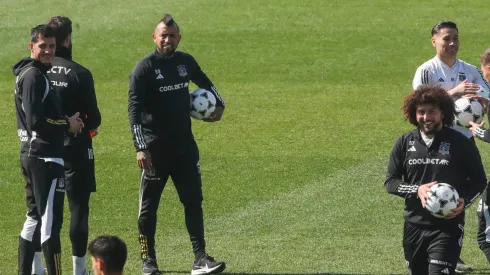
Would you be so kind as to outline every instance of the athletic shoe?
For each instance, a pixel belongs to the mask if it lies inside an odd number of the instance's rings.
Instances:
[[[143,275],[160,275],[164,273],[158,270],[158,266],[156,260],[157,259],[149,258],[143,261],[143,265],[142,272],[143,270]]]
[[[216,261],[215,260],[214,258],[205,253],[200,256],[200,257],[195,259],[191,273],[193,275],[214,274],[223,272],[226,267],[225,263]]]
[[[465,264],[462,259],[459,258],[456,267],[455,272],[458,273],[463,273],[472,272],[473,270],[474,269],[470,266]]]

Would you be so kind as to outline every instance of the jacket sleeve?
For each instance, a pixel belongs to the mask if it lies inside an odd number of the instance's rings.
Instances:
[[[488,82],[485,79],[481,71],[477,68],[472,66],[472,74],[474,75],[474,79],[473,83],[478,84],[483,87],[484,87],[488,90],[490,90],[490,86]]]
[[[468,179],[461,192],[460,197],[464,199],[465,203],[465,208],[469,207],[483,192],[487,185],[487,181],[481,158],[481,157],[475,143],[468,139],[465,143],[466,144],[465,148],[461,151],[463,171],[467,171],[467,177]],[[486,192],[489,192],[488,188]]]
[[[37,69],[32,69],[30,72],[23,76],[22,83],[22,104],[26,117],[26,122],[28,127],[42,136],[52,136],[58,134],[62,134],[68,130],[69,126],[65,119],[54,119],[45,117],[44,109],[44,105],[43,103],[50,91],[50,88],[48,80],[45,76],[38,72]]]
[[[219,94],[216,88],[209,78],[207,76],[202,70],[197,62],[193,57],[191,62],[195,63],[194,69],[192,71],[190,75],[190,78],[192,82],[196,84],[199,88],[201,88],[205,89],[209,91],[215,96],[216,100],[216,105],[224,108],[225,107],[225,103],[221,96]]]
[[[388,166],[386,179],[384,185],[388,193],[396,195],[402,197],[406,198],[410,198],[417,195],[419,185],[410,184],[403,181],[404,169],[403,165],[404,161],[403,144],[403,137],[399,137],[396,142],[394,146],[390,155]]]
[[[95,130],[100,126],[101,122],[101,115],[98,107],[93,77],[91,73],[87,70],[79,74],[79,80],[82,87],[82,91],[80,100],[83,101],[81,105],[83,109],[81,112],[80,116],[83,120],[86,128],[90,130]]]
[[[130,127],[133,138],[133,143],[135,147],[136,151],[142,151],[147,149],[147,145],[144,134],[142,128],[142,116],[146,100],[148,89],[147,85],[146,74],[146,69],[142,63],[138,63],[134,69],[130,74],[129,81],[130,79],[129,87],[128,108],[128,112]]]
[[[413,90],[417,89],[420,85],[426,84],[430,84],[431,75],[429,70],[422,68],[422,66],[417,69],[413,80],[412,85]]]

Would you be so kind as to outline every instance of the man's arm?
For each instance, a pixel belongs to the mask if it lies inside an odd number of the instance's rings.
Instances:
[[[192,71],[190,75],[191,81],[195,83],[199,88],[201,88],[205,89],[209,91],[215,96],[218,108],[219,107],[225,108],[225,103],[224,101],[219,94],[216,88],[212,82],[202,70],[197,62],[198,61],[193,60],[194,63],[195,61],[195,67],[193,71]]]
[[[403,164],[404,160],[403,147],[403,138],[399,137],[396,142],[391,152],[389,161],[388,166],[386,179],[384,185],[388,193],[396,195],[402,197],[406,198],[410,198],[417,195],[418,190],[419,186],[414,184],[410,184],[403,181],[402,179],[404,172]]]
[[[42,136],[50,136],[64,133],[64,132],[68,131],[69,127],[67,120],[63,119],[54,119],[45,117],[44,110],[44,101],[50,91],[49,83],[47,78],[35,70],[32,70],[24,76],[22,82],[22,103],[26,118],[26,122],[28,127]]]
[[[81,95],[82,109],[80,112],[80,116],[84,123],[84,127],[90,130],[95,130],[100,126],[101,122],[101,115],[98,107],[95,90],[93,77],[91,73],[87,70],[79,74],[79,82],[82,87],[81,92],[83,93]]]
[[[140,62],[138,63],[130,75],[129,93],[128,102],[128,113],[130,126],[133,138],[133,142],[137,152],[142,151],[147,149],[147,145],[142,129],[142,115],[144,108],[146,99],[147,91],[147,81],[145,75],[145,69]]]
[[[487,184],[486,174],[484,170],[482,162],[481,157],[475,143],[469,140],[465,140],[465,146],[462,148],[461,155],[463,159],[461,163],[462,163],[462,170],[467,172],[468,180],[467,180],[463,190],[460,195],[460,198],[463,198],[465,203],[465,208],[469,207],[477,198],[483,191],[486,188]]]

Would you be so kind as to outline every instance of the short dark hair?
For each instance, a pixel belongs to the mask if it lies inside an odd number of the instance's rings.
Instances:
[[[443,117],[442,121],[445,126],[452,126],[456,112],[454,102],[450,95],[447,92],[447,91],[438,85],[433,85],[425,84],[420,86],[415,90],[405,97],[402,109],[404,113],[405,120],[407,120],[415,126],[419,126],[416,117],[416,112],[417,106],[424,104],[429,104],[437,106],[441,111]]]
[[[91,241],[88,247],[88,251],[93,257],[97,259],[101,259],[104,263],[105,268],[104,272],[122,272],[126,261],[127,255],[127,248],[125,242],[116,236],[110,236],[106,235],[104,236],[100,236]]]
[[[482,65],[490,65],[490,48],[488,48],[481,54],[480,59],[481,66]]]
[[[64,42],[68,36],[72,34],[72,21],[67,17],[59,16],[55,16],[48,20],[46,24],[54,29],[57,42],[57,46],[61,46]]]
[[[38,25],[31,29],[31,41],[32,43],[36,43],[40,38],[47,37],[55,37],[55,33],[53,28],[45,24],[40,24],[42,25]]]
[[[178,25],[170,14],[165,13],[161,20],[160,19],[160,23],[162,23],[169,27],[176,27],[180,34],[180,29]]]
[[[441,29],[448,28],[455,29],[458,33],[459,31],[455,22],[449,21],[440,21],[434,25],[431,31],[431,36],[433,36],[438,33]]]

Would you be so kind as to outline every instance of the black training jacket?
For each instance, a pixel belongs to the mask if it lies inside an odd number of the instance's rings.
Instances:
[[[48,77],[55,91],[59,93],[62,101],[63,113],[68,116],[71,116],[78,112],[80,113],[80,117],[84,123],[84,127],[81,133],[73,134],[67,134],[65,137],[65,145],[71,148],[66,152],[72,152],[75,150],[82,152],[87,152],[87,149],[92,148],[92,139],[90,135],[90,130],[94,130],[98,128],[101,123],[101,115],[98,107],[94,85],[94,81],[91,72],[81,65],[71,60],[71,53],[69,49],[62,47],[57,49],[55,59],[53,57],[52,66],[48,72]]]
[[[384,185],[388,193],[400,196],[405,198],[405,206],[404,215],[406,220],[410,223],[425,227],[442,226],[455,226],[459,223],[464,222],[464,213],[452,219],[443,219],[432,216],[427,210],[423,208],[417,194],[419,185],[435,181],[449,184],[454,187],[465,201],[465,207],[470,206],[486,187],[486,175],[482,163],[480,155],[474,142],[455,130],[444,126],[441,131],[437,132],[430,147],[427,147],[420,134],[420,130],[416,129],[401,136],[397,140],[392,150],[389,161],[386,179]]]
[[[155,51],[142,59],[135,67],[130,75],[130,81],[128,107],[129,119],[134,145],[137,151],[146,150],[151,143],[159,142],[163,147],[176,149],[184,147],[194,142],[191,126],[189,86],[190,81],[214,94],[217,100],[217,106],[224,107],[224,103],[213,84],[192,56],[186,53],[177,51],[168,58]]]
[[[63,158],[63,141],[64,133],[68,131],[69,126],[62,113],[61,101],[58,95],[52,88],[47,77],[48,66],[36,59],[28,58],[23,58],[13,66],[13,73],[16,77],[15,90],[15,101],[18,133],[21,143],[20,155],[29,157],[52,158]]]

